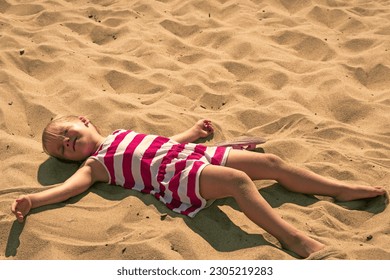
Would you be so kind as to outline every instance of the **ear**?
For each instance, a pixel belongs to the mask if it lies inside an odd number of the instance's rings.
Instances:
[[[87,128],[88,126],[89,128],[90,120],[83,116],[79,116],[79,120],[81,120]]]

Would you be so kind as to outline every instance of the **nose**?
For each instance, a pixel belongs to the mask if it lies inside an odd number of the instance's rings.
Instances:
[[[70,148],[70,138],[68,137],[64,137],[63,142],[64,146],[68,148],[69,146]]]

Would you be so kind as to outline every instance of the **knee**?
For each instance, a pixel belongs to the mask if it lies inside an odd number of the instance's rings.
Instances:
[[[264,159],[266,163],[269,167],[273,169],[277,169],[283,166],[285,163],[279,156],[272,154],[264,154]]]
[[[231,168],[229,171],[230,172],[225,173],[225,177],[227,181],[232,183],[233,185],[237,185],[245,183],[249,180],[251,180],[250,178],[245,172],[238,169]]]
[[[252,187],[253,183],[251,179],[245,172],[238,170],[232,169],[229,173],[227,178],[230,183],[232,187],[231,191],[231,195],[234,196],[238,193],[236,192],[242,192],[246,190],[251,187]]]

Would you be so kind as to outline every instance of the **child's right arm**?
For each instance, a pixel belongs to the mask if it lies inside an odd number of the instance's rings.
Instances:
[[[12,203],[11,209],[14,214],[19,222],[23,222],[25,217],[31,209],[50,204],[61,202],[79,194],[85,191],[97,181],[91,166],[89,165],[84,165],[73,175],[61,185],[45,190],[41,192],[21,196]]]

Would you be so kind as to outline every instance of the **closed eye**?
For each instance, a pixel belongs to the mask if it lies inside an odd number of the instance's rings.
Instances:
[[[60,144],[58,151],[61,158],[62,157],[63,159],[65,150],[64,147],[64,139],[66,138],[69,131],[68,127],[67,129],[66,127],[62,132],[61,142],[61,146]]]

